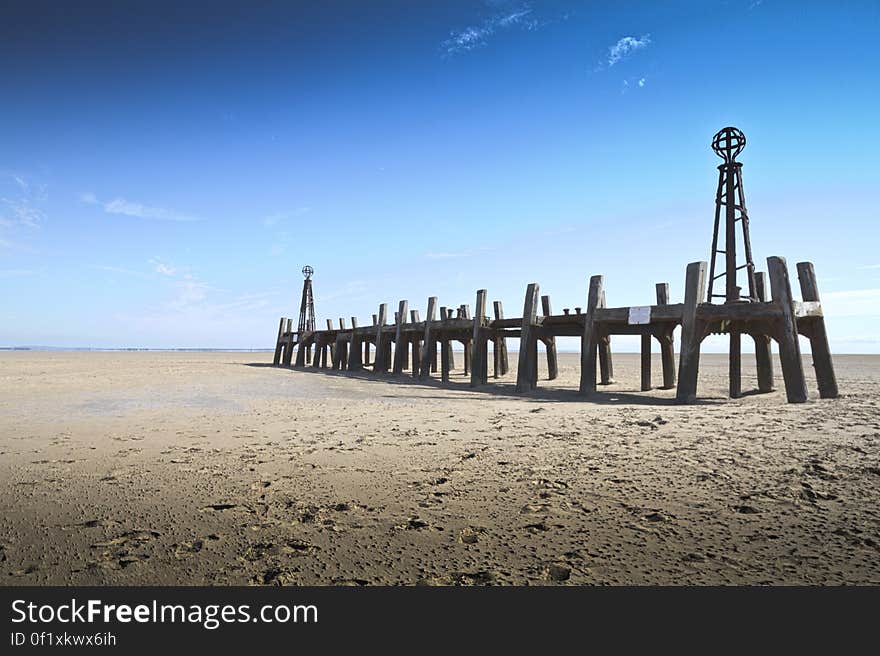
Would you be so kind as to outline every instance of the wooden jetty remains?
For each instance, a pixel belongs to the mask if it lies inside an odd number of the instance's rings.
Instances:
[[[785,258],[767,257],[767,273],[756,271],[752,259],[740,164],[734,160],[745,144],[745,136],[735,128],[724,128],[713,139],[713,148],[724,160],[719,175],[711,265],[704,261],[693,262],[686,267],[683,303],[671,303],[668,283],[656,283],[653,305],[625,307],[607,307],[604,277],[596,274],[589,279],[585,306],[553,314],[549,296],[540,296],[538,282],[527,285],[521,317],[505,317],[501,301],[494,301],[489,317],[487,289],[476,290],[473,315],[468,305],[438,306],[437,296],[428,298],[424,318],[403,299],[390,318],[387,303],[380,304],[369,325],[360,326],[355,318],[326,321],[326,330],[317,330],[307,314],[311,303],[311,266],[303,269],[306,276],[298,330],[294,332],[291,318],[280,319],[274,358],[274,365],[317,368],[427,379],[437,374],[446,383],[456,368],[453,344],[462,345],[462,372],[473,388],[488,384],[489,348],[491,344],[493,380],[509,373],[507,340],[519,339],[516,391],[526,393],[538,387],[539,341],[545,348],[549,381],[558,377],[556,337],[579,337],[581,346],[579,395],[587,398],[597,393],[597,385],[613,384],[611,335],[639,335],[641,340],[641,391],[652,390],[651,341],[658,340],[661,357],[661,389],[676,388],[677,403],[696,402],[701,342],[710,334],[727,334],[730,340],[730,397],[741,396],[741,335],[754,338],[759,393],[774,390],[771,341],[777,341],[787,401],[797,404],[808,398],[798,335],[809,338],[820,398],[836,398],[838,393],[813,264],[805,261],[796,265],[802,300],[795,301]],[[743,231],[746,262],[740,266],[736,258],[736,226]],[[749,292],[745,297],[736,283],[738,271],[745,271]],[[714,281],[726,276],[726,294],[714,295]],[[725,249],[718,249],[721,216],[725,219]],[[715,257],[724,253],[725,271],[715,275]],[[680,327],[679,357],[676,376],[674,335]],[[724,303],[712,303],[717,296],[724,297]]]

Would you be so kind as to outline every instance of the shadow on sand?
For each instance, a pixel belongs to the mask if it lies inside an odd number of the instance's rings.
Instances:
[[[315,368],[310,366],[294,369],[290,367],[277,367],[269,362],[240,363],[244,366],[263,368],[268,367],[325,377],[351,378],[375,384],[388,384],[400,387],[431,387],[444,390],[480,393],[501,398],[516,398],[532,402],[551,402],[564,403],[573,402],[603,405],[639,405],[665,407],[676,405],[675,398],[662,398],[642,393],[626,392],[614,390],[614,385],[601,389],[595,394],[588,397],[581,396],[575,388],[542,387],[526,392],[517,392],[514,383],[502,382],[493,382],[474,388],[470,387],[469,378],[458,372],[453,374],[447,384],[436,378],[418,379],[408,374],[395,375],[389,374],[373,374],[370,369],[364,369],[358,372],[340,371],[327,368]],[[695,405],[717,405],[726,399],[705,397],[697,400]],[[449,398],[447,397],[425,397],[420,394],[420,398]],[[380,395],[386,397],[392,395]]]

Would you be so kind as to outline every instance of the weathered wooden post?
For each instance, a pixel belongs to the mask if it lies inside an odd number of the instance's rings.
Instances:
[[[441,375],[444,365],[447,371],[446,376],[443,380],[448,382],[449,372],[455,368],[454,361],[454,356],[452,348],[452,343],[448,336],[441,336],[441,358],[446,357],[447,361],[445,364],[441,364]],[[440,312],[440,321],[443,322],[452,319],[452,309],[441,305]],[[446,345],[446,356],[443,356],[444,341]]]
[[[487,290],[483,289],[477,291],[473,324],[472,350],[473,354],[471,365],[472,366],[470,386],[475,387],[487,383],[488,347],[488,338],[487,331],[484,325],[486,317]]]
[[[463,357],[464,375],[469,376],[472,366],[472,355],[471,342],[470,338],[465,337],[460,340],[463,346]],[[458,319],[470,320],[469,305],[465,304],[459,305]]]
[[[329,344],[330,356],[330,369],[336,369],[336,361],[337,355],[336,344],[336,340],[329,341],[328,337]],[[326,319],[326,325],[328,331],[334,331],[333,323],[332,319]]]
[[[662,389],[672,389],[675,385],[674,348],[673,334],[674,326],[663,332],[657,336],[660,346],[663,377],[663,384]],[[657,283],[655,287],[656,289],[656,299],[658,305],[665,305],[669,304],[669,287],[668,283]]]
[[[773,391],[774,379],[771,346],[771,335],[754,334],[756,364],[758,385],[759,392],[766,393]],[[755,288],[757,300],[762,304],[768,302],[767,291],[766,274],[762,272],[755,272]]]
[[[785,259],[781,257],[773,256],[767,258],[769,276],[773,301],[779,305],[782,313],[782,319],[777,325],[777,340],[779,344],[779,352],[787,398],[790,403],[798,403],[807,401],[807,394],[802,362],[795,314],[790,282]]]
[[[323,337],[316,333],[314,356],[312,362],[312,367],[317,369],[320,365],[321,359],[321,353],[324,348],[323,341]]]
[[[545,345],[548,368],[548,379],[553,380],[557,378],[558,374],[558,364],[555,337],[549,336],[543,340]],[[546,317],[552,315],[550,300],[549,295],[545,295],[541,297],[543,315]]]
[[[423,345],[419,366],[419,379],[426,379],[430,378],[431,368],[432,351],[436,352],[436,347],[433,346],[434,337],[431,330],[436,314],[437,297],[431,296],[428,300],[428,304],[426,316]]]
[[[308,346],[313,338],[313,332],[306,332],[299,335],[299,342],[297,346],[297,350],[294,367],[301,368],[305,366],[306,357]]]
[[[699,303],[705,292],[707,263],[702,261],[689,264],[686,273],[684,304],[682,318],[681,343],[681,353],[679,359],[679,372],[676,399],[677,403],[693,403],[696,399],[696,395],[699,365],[700,345],[703,337],[702,332],[702,326],[697,318],[697,310]]]
[[[729,330],[729,394],[730,398],[738,398],[742,396],[741,385],[741,333],[739,329],[732,326]]]
[[[581,346],[581,367],[579,393],[586,396],[596,393],[596,361],[599,344],[598,326],[594,323],[596,311],[600,306],[601,300],[604,296],[604,278],[600,275],[595,275],[590,278],[587,307],[584,319],[584,331]]]
[[[403,331],[403,326],[406,322],[406,318],[408,313],[408,300],[401,300],[399,303],[399,309],[396,315],[396,325],[395,340],[394,361],[392,371],[393,375],[401,375],[403,371],[408,351],[408,346],[406,342],[406,336]]]
[[[287,338],[285,342],[282,362],[284,366],[290,366],[291,364],[293,352],[293,346],[294,334],[292,328],[292,319],[288,317],[286,328]]]
[[[809,337],[820,398],[837,398],[839,393],[824,321],[824,315],[810,319],[808,338]],[[820,303],[818,287],[813,264],[809,262],[799,262],[797,267],[802,299],[806,303]]]
[[[283,316],[280,320],[278,331],[273,359],[273,365],[278,366],[281,361],[281,356],[283,348],[282,338],[284,333],[284,325],[286,320]]]
[[[409,337],[409,341],[411,349],[412,371],[412,377],[417,378],[419,371],[419,363],[421,356],[421,340],[418,333],[412,332]],[[410,310],[411,323],[416,324],[420,323],[420,317],[418,309]]]
[[[508,352],[505,337],[502,335],[495,338],[494,348],[495,354],[495,370],[494,375],[496,378],[500,375],[506,375],[509,370]],[[504,317],[502,301],[493,301],[495,320],[503,320]]]
[[[360,371],[363,365],[362,355],[363,355],[362,337],[357,333],[358,323],[357,318],[352,315],[351,320],[352,329],[350,351],[348,359],[348,371]]]
[[[530,283],[527,288],[525,296],[521,330],[516,389],[517,392],[529,391],[537,388],[537,348],[536,325],[539,287],[538,283]]]
[[[382,329],[386,323],[387,311],[387,303],[382,303],[379,307],[379,311],[376,324],[375,351],[375,356],[373,370],[374,373],[388,373],[386,351],[390,346],[387,342],[383,334]]]
[[[443,335],[440,340],[441,356],[441,378],[442,382],[448,382],[449,380],[451,365],[452,361],[451,354],[452,349],[450,339]]]
[[[610,335],[604,334],[600,331],[598,338],[598,346],[600,377],[600,384],[607,385],[614,383],[613,372],[613,365],[611,351]],[[603,309],[607,307],[606,303],[604,287],[603,288],[599,307]]]
[[[651,358],[652,336],[648,327],[646,327],[640,336],[641,340],[640,348],[641,360],[641,383],[640,387],[641,391],[647,391],[652,388],[651,379]]]

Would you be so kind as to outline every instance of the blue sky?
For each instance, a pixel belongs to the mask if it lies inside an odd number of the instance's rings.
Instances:
[[[877,47],[880,7],[876,2],[790,2],[743,0],[684,2],[359,2],[229,4],[4,2],[0,18],[0,345],[187,347],[269,347],[280,316],[297,313],[304,263],[313,265],[318,319],[358,316],[365,323],[380,303],[406,298],[423,313],[429,294],[445,305],[473,304],[476,288],[504,301],[507,316],[520,315],[526,283],[538,281],[557,309],[584,305],[589,275],[603,273],[609,305],[650,305],[656,281],[669,281],[673,301],[681,299],[685,265],[709,256],[718,162],[709,147],[712,135],[725,124],[741,127],[749,141],[742,156],[755,256],[761,270],[768,255],[815,262],[835,352],[880,352],[880,273],[876,112],[880,102]]]

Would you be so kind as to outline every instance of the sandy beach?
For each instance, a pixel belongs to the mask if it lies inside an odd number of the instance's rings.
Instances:
[[[674,390],[639,393],[638,355],[616,354],[615,383],[590,402],[577,399],[577,355],[560,355],[560,379],[548,383],[542,359],[538,391],[521,397],[513,392],[515,374],[472,392],[459,368],[451,384],[273,368],[268,353],[43,352],[0,352],[0,585],[481,584],[880,584],[880,356],[835,356],[841,399],[818,401],[812,377],[808,404],[788,405],[782,392],[726,400],[726,358],[704,354],[698,406],[673,405]],[[744,390],[755,386],[752,356],[746,356]]]

